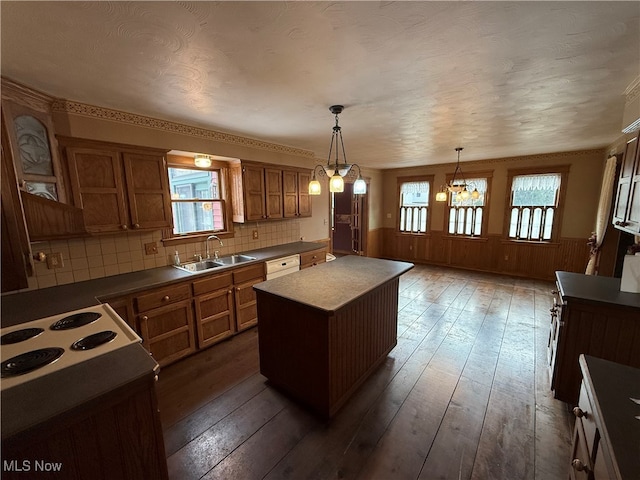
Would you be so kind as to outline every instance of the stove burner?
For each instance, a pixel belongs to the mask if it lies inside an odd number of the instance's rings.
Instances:
[[[89,324],[95,321],[101,317],[101,314],[97,312],[82,312],[80,313],[74,314],[63,318],[57,321],[49,327],[53,330],[66,330],[81,327]]]
[[[88,336],[80,339],[73,343],[70,347],[74,350],[87,350],[92,349],[101,345],[109,342],[116,338],[117,334],[112,331],[103,331]]]
[[[64,353],[64,348],[51,347],[30,351],[13,357],[1,363],[0,378],[17,376],[28,373],[55,361]]]
[[[45,330],[42,328],[27,328],[18,330],[5,334],[0,337],[0,345],[6,345],[18,343],[40,335]]]

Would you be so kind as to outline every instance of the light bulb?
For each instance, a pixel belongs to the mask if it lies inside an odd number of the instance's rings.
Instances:
[[[344,190],[344,181],[342,177],[341,177],[336,168],[336,170],[330,180],[330,192],[339,193],[343,192]]]

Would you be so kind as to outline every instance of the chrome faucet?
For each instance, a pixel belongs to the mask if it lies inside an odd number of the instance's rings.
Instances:
[[[206,242],[206,258],[209,259],[210,259],[210,255],[209,240],[211,239],[215,239],[219,241],[220,246],[224,246],[222,241],[218,236],[214,235],[211,235],[207,237]]]

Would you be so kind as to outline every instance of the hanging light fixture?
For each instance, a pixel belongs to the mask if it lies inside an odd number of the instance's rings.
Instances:
[[[451,180],[446,185],[442,186],[440,191],[436,193],[436,201],[442,202],[447,201],[448,193],[450,193],[458,201],[466,200],[470,198],[477,199],[480,195],[476,187],[471,193],[467,188],[468,186],[464,177],[464,175],[460,166],[460,153],[463,149],[463,147],[456,147],[455,150],[457,153],[457,161],[453,176]]]
[[[321,195],[321,186],[316,177],[316,173],[329,177],[329,186],[330,192],[339,193],[344,191],[344,177],[353,173],[353,167],[357,167],[358,173],[353,188],[353,194],[366,194],[366,183],[361,175],[360,168],[357,164],[348,164],[346,160],[346,155],[338,115],[343,112],[344,106],[340,105],[332,105],[329,110],[335,115],[335,125],[332,130],[332,134],[329,153],[326,165],[318,165],[314,168],[309,186],[309,195]],[[332,154],[335,143],[335,158],[332,164]],[[342,150],[342,164],[340,161],[340,147]]]
[[[206,168],[210,167],[212,163],[211,158],[210,156],[201,154],[196,154],[194,158],[194,164],[198,167],[202,168]]]

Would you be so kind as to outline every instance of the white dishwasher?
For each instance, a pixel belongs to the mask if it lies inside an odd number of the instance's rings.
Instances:
[[[266,280],[270,280],[282,276],[292,273],[300,269],[300,254],[293,255],[272,260],[266,262]]]

